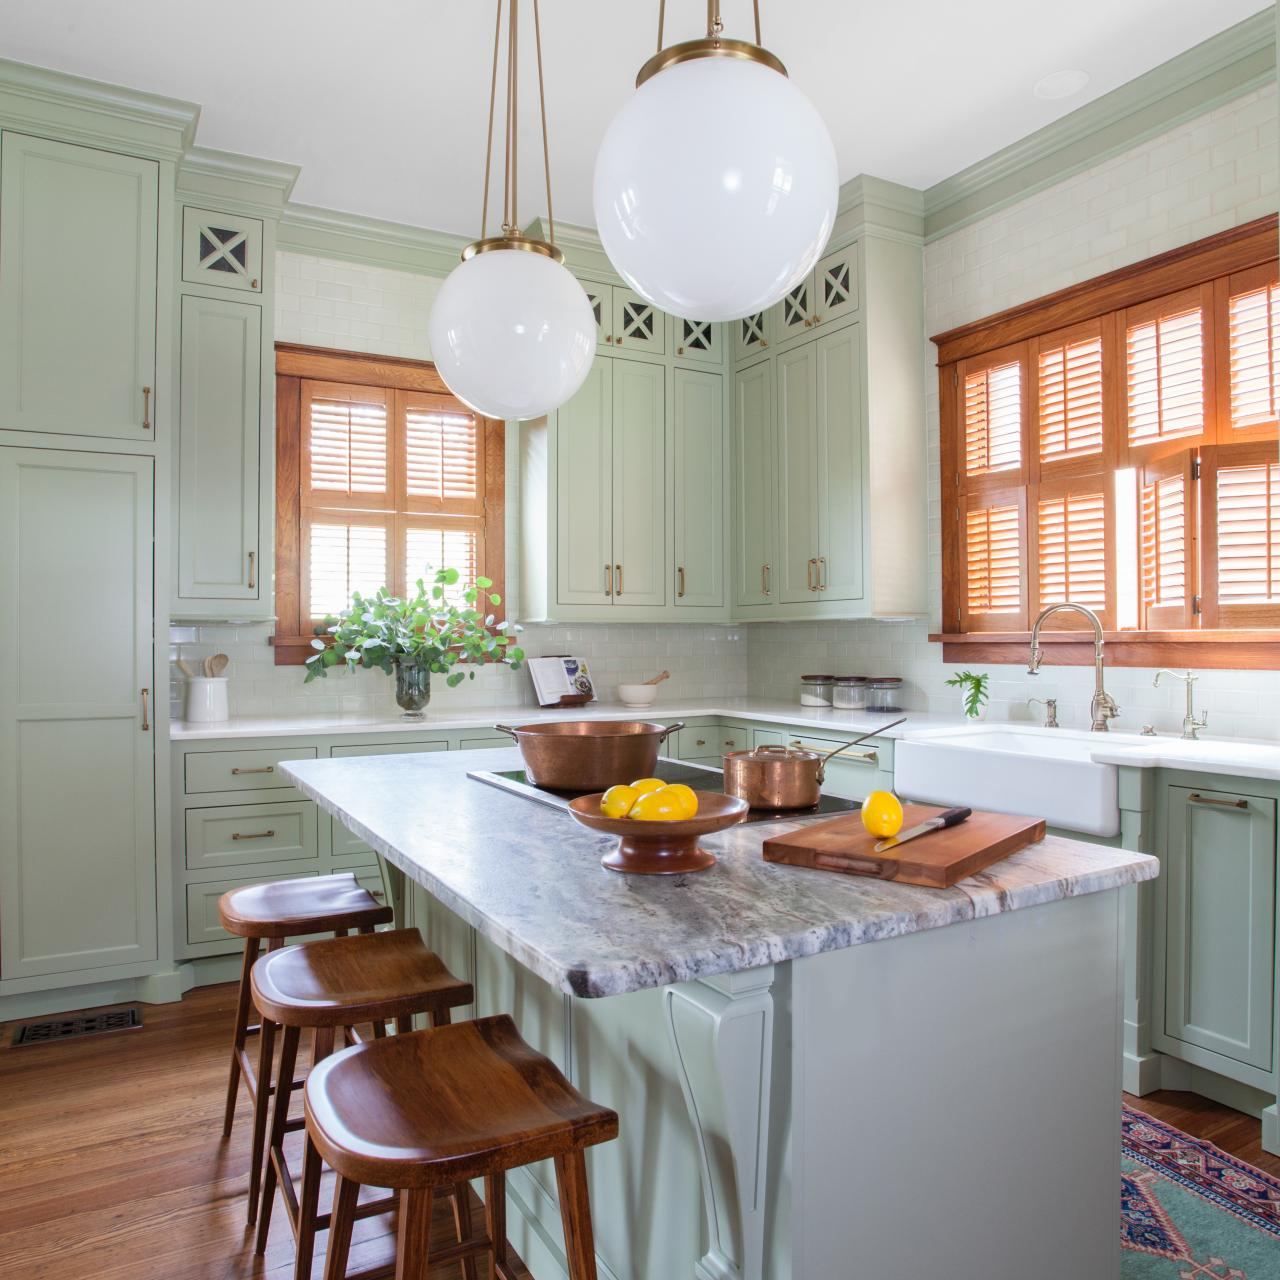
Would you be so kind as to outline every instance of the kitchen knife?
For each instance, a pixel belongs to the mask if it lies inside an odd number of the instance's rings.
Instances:
[[[939,830],[952,827],[961,823],[971,816],[972,810],[967,807],[958,807],[946,810],[938,815],[898,835],[881,841],[874,846],[874,852],[881,854],[889,852],[903,843]]]

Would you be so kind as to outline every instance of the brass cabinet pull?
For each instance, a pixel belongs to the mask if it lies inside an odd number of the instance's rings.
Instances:
[[[260,839],[274,837],[276,833],[272,828],[265,831],[252,833],[233,833],[231,837],[233,841]]]
[[[762,349],[766,348],[770,345],[766,339],[761,339],[760,345]]]
[[[766,596],[770,595],[770,565],[767,563],[761,565],[761,588],[762,594]]]
[[[623,594],[623,566],[620,564],[615,564],[616,578],[616,590],[615,594],[619,597]]]
[[[827,583],[826,564],[825,557],[819,557],[817,563],[819,571],[818,576],[818,591],[824,591],[827,589]]]
[[[148,688],[141,689],[142,710],[141,731],[146,732],[150,730],[149,704],[150,692]]]
[[[151,386],[143,386],[144,409],[142,425],[144,430],[150,430],[152,425],[150,419],[150,406]]]
[[[231,770],[232,775],[236,776],[254,774],[270,774],[274,772],[274,766],[264,766],[266,767],[249,768],[233,767]]]
[[[248,554],[248,581],[247,585],[250,590],[256,588],[256,552],[251,550]]]
[[[830,759],[840,759],[869,764],[874,766],[878,764],[878,752],[874,750],[863,751],[845,750],[834,754]]]
[[[676,352],[677,356],[682,356],[685,350],[683,346],[678,346]]]
[[[605,340],[606,344],[612,344],[614,340],[613,339],[612,335],[606,335]]]
[[[1193,792],[1188,796],[1189,802],[1244,810],[1248,809],[1248,801],[1244,799],[1236,799],[1232,800],[1206,796]]]
[[[684,566],[677,566],[677,598],[683,598],[686,593],[686,576]]]
[[[605,577],[605,593],[606,597],[612,596],[613,592],[612,566],[607,563],[604,565]]]
[[[811,558],[807,563],[807,588],[811,591],[819,590],[816,584],[817,558]]]
[[[707,745],[707,740],[699,738],[695,740],[695,745],[701,747]]]

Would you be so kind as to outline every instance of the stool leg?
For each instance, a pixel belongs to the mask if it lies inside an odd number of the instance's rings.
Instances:
[[[554,1157],[568,1268],[569,1280],[597,1280],[589,1199],[584,1156],[580,1149]]]
[[[505,1173],[485,1175],[485,1209],[486,1231],[492,1245],[494,1280],[514,1280],[507,1255]]]
[[[413,1027],[412,1017],[408,1015],[398,1015],[396,1018],[396,1028],[397,1034],[403,1034],[412,1031]]]
[[[459,1244],[470,1242],[472,1238],[472,1225],[469,1183],[463,1182],[454,1187],[451,1196],[456,1238]],[[460,1260],[463,1280],[477,1280],[476,1262],[474,1256],[468,1256]]]
[[[316,1227],[322,1172],[322,1160],[308,1132],[305,1137],[301,1191],[299,1200],[294,1280],[310,1280],[316,1235]]]
[[[278,1177],[276,1157],[283,1163],[283,1146],[292,1091],[290,1087],[296,1065],[300,1029],[295,1026],[286,1026],[283,1031],[281,1055],[270,1134],[265,1155],[265,1168],[255,1252],[260,1255],[265,1253],[273,1209]]]
[[[432,1216],[433,1195],[431,1189],[412,1189],[400,1191],[400,1201],[395,1278],[399,1280],[426,1280],[428,1272],[429,1242]]]
[[[232,1130],[236,1106],[241,1070],[240,1053],[244,1048],[251,1004],[250,973],[260,951],[260,940],[256,938],[246,938],[245,943],[233,1038],[229,1084],[224,1119],[224,1137],[229,1136]]]
[[[313,1067],[333,1052],[335,1039],[335,1027],[316,1027],[314,1031],[312,1061]]]
[[[336,1184],[324,1273],[324,1280],[345,1280],[356,1206],[360,1184],[346,1179],[338,1174]]]
[[[256,1094],[254,1101],[253,1127],[247,1220],[250,1227],[256,1223],[266,1140],[268,1110],[271,1098],[271,1087],[276,1024],[264,1016],[261,1019],[260,1037],[261,1041]]]

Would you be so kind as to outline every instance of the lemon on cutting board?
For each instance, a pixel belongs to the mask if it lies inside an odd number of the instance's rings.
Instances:
[[[641,794],[634,786],[619,784],[609,788],[602,797],[600,808],[603,815],[610,818],[623,818],[627,816]]]
[[[872,792],[862,801],[861,816],[864,827],[870,834],[881,838],[892,837],[901,830],[905,818],[901,801],[891,792],[878,790]]]

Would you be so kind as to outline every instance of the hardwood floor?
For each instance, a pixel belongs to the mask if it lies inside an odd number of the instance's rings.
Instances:
[[[284,1213],[276,1206],[266,1258],[256,1258],[245,1218],[250,1113],[244,1093],[230,1141],[220,1135],[236,987],[226,985],[195,990],[175,1005],[141,1005],[144,1028],[46,1045],[10,1048],[13,1023],[0,1030],[0,1276],[48,1280],[285,1280],[293,1274],[293,1242]],[[357,1224],[350,1262],[353,1272],[390,1258],[393,1242],[388,1216]],[[434,1228],[443,1244],[454,1241],[448,1205],[439,1205]],[[432,1270],[432,1280],[459,1280],[456,1263]],[[323,1233],[313,1278],[323,1275]],[[330,1180],[326,1178],[321,1204],[331,1204]],[[293,1168],[301,1169],[300,1153],[290,1152]],[[519,1275],[532,1279],[517,1261]]]
[[[1260,1121],[1193,1093],[1165,1090],[1160,1090],[1142,1097],[1124,1095],[1126,1102],[1136,1109],[1174,1126],[1191,1135],[1211,1142],[1223,1150],[1276,1177],[1280,1177],[1280,1158],[1263,1151],[1260,1144]]]

